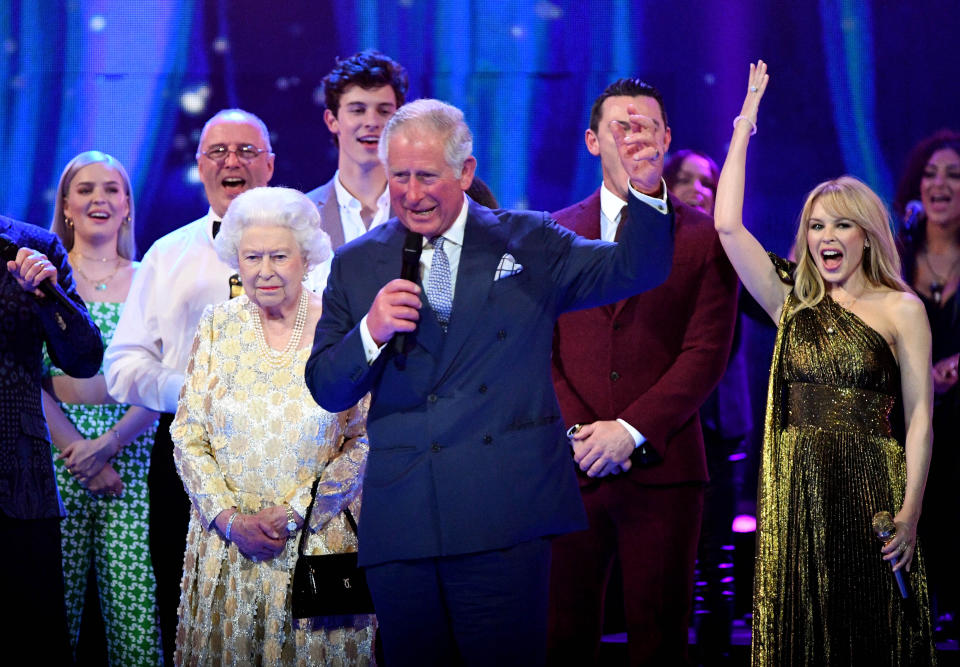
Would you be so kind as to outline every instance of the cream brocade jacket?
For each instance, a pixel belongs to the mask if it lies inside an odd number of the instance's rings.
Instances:
[[[325,663],[339,656],[346,664],[368,664],[376,622],[372,616],[340,617],[334,627],[316,621],[313,628],[294,629],[290,613],[290,585],[297,554],[297,533],[287,542],[285,550],[273,560],[254,563],[223,538],[212,523],[222,511],[234,507],[250,515],[268,506],[288,504],[302,517],[306,515],[313,480],[320,476],[316,502],[310,521],[306,552],[316,554],[351,552],[357,549],[356,537],[340,512],[348,505],[355,517],[360,517],[360,490],[368,452],[365,430],[367,399],[345,413],[328,414],[312,400],[303,378],[310,347],[300,349],[287,366],[272,367],[260,350],[252,320],[257,315],[256,306],[243,296],[207,308],[199,325],[171,433],[175,446],[174,458],[192,505],[185,557],[177,637],[176,664],[264,664]]]

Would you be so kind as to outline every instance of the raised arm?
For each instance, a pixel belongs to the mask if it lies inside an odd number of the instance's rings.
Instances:
[[[759,103],[765,91],[769,78],[766,65],[762,60],[750,65],[748,89],[740,114],[736,119],[728,152],[719,179],[714,214],[715,225],[725,252],[745,287],[775,322],[779,322],[781,310],[789,287],[780,280],[767,254],[759,242],[744,226],[742,217],[744,196],[746,154],[751,135],[755,133]]]

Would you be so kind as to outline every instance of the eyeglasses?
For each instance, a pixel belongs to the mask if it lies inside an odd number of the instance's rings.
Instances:
[[[226,145],[220,144],[211,147],[205,151],[200,153],[218,164],[223,164],[231,153],[235,154],[238,160],[244,163],[248,163],[254,160],[261,154],[267,152],[266,149],[261,149],[249,144],[240,145],[234,149],[230,149]]]

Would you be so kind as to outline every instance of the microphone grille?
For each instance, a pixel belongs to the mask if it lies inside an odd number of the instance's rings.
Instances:
[[[875,514],[872,521],[872,527],[877,536],[885,534],[890,535],[896,531],[896,527],[890,512],[886,511],[880,511]]]

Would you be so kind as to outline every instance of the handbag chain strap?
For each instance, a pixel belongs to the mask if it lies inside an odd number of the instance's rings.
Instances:
[[[320,481],[319,475],[313,483],[311,491],[311,500],[310,504],[307,508],[300,534],[298,545],[298,556],[304,555],[304,550],[306,535],[309,531],[309,524],[315,501],[316,495]],[[354,518],[348,507],[344,507],[343,512],[347,521],[356,536],[358,533],[358,529]]]

